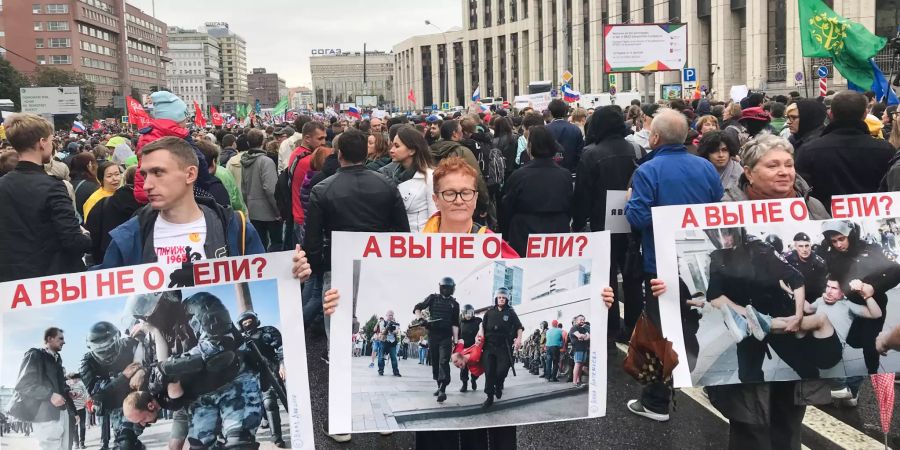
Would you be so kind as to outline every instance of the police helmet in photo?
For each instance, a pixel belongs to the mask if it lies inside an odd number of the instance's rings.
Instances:
[[[439,290],[441,295],[447,297],[452,296],[455,292],[455,281],[450,277],[445,277],[440,280],[439,286]]]
[[[498,306],[498,296],[503,295],[506,299],[505,305],[508,306],[510,305],[510,294],[511,294],[509,289],[505,287],[500,287],[496,289],[493,298],[493,302],[494,306]]]
[[[469,304],[465,304],[463,307],[463,317],[467,319],[469,319],[475,316],[475,309],[473,305]]]
[[[198,336],[203,335],[214,337],[227,335],[231,330],[233,326],[227,309],[219,298],[207,292],[201,292],[191,296],[184,301],[185,312],[188,313],[190,326]]]
[[[731,228],[708,229],[704,231],[716,249],[736,248],[742,245],[745,240],[746,232],[743,227],[737,227]],[[729,238],[731,243],[727,246]]]
[[[237,321],[240,331],[245,332],[250,331],[256,329],[260,325],[260,321],[257,314],[253,311],[246,311],[238,317]],[[245,327],[243,323],[248,319],[252,319],[252,323]]]
[[[765,242],[774,248],[777,252],[781,253],[784,251],[784,247],[783,242],[781,238],[775,234],[768,234],[765,238]]]
[[[122,344],[120,331],[116,326],[109,322],[105,321],[95,323],[90,329],[87,338],[87,346],[91,354],[96,361],[102,364],[109,364],[113,362],[119,354]]]

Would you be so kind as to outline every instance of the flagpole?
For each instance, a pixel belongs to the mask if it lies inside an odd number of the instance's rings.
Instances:
[[[807,70],[809,64],[807,62],[807,58],[802,58],[803,62],[803,68],[804,78],[806,81],[806,83],[804,83],[805,97],[805,98],[809,98],[809,84],[813,81],[809,78]]]

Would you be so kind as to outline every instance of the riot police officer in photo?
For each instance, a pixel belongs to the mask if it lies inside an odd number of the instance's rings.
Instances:
[[[273,326],[260,326],[260,321],[257,314],[252,311],[246,311],[239,316],[238,321],[239,327],[245,341],[246,350],[252,352],[259,352],[261,367],[257,367],[260,378],[260,387],[264,397],[264,403],[275,446],[282,448],[286,446],[282,436],[281,420],[278,403],[279,397],[275,390],[281,389],[282,394],[286,392],[283,382],[285,378],[283,347],[281,332]]]
[[[450,368],[450,358],[453,347],[459,335],[460,319],[459,321],[460,309],[459,304],[453,296],[455,289],[455,281],[449,277],[444,277],[439,284],[439,293],[429,295],[425,300],[414,307],[414,314],[421,317],[421,312],[428,308],[430,314],[428,337],[430,351],[429,355],[432,367],[433,377],[438,387],[434,394],[440,404],[447,399],[446,388],[451,381]]]
[[[480,329],[482,319],[476,316],[474,307],[470,303],[463,306],[462,319],[460,322],[460,338],[463,342],[464,348],[468,348],[475,344],[476,337]],[[460,378],[462,382],[462,386],[459,392],[467,392],[470,375],[469,370],[466,366],[460,369]],[[473,391],[478,389],[476,382],[478,377],[471,373],[471,387]]]
[[[810,236],[803,232],[799,232],[794,236],[793,241],[794,250],[785,256],[787,261],[801,273],[805,279],[806,293],[806,298],[811,299],[818,299],[824,293],[825,279],[828,270],[824,259],[813,251]]]
[[[508,305],[510,297],[509,289],[501,287],[495,291],[493,306],[485,313],[479,333],[484,339],[484,345],[482,357],[482,363],[485,369],[485,386],[484,391],[487,397],[482,406],[487,409],[493,404],[494,398],[501,399],[505,379],[512,365],[512,352],[519,348],[524,329],[515,311]]]
[[[100,410],[99,414],[109,421],[114,435],[114,447],[123,450],[139,449],[144,447],[137,439],[144,430],[140,425],[129,422],[123,418],[122,405],[124,399],[131,391],[132,378],[142,379],[144,370],[140,363],[135,362],[135,354],[140,342],[132,337],[123,337],[117,327],[108,321],[96,322],[90,329],[87,338],[88,352],[83,356],[79,372],[89,394]]]

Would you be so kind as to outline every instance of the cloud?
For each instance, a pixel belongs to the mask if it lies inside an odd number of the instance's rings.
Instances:
[[[249,3],[242,0],[218,0],[212,8],[209,2],[186,2],[175,0],[155,0],[156,16],[167,24],[187,28],[195,28],[206,22],[228,22],[231,30],[242,36],[247,42],[248,72],[255,67],[264,67],[269,72],[275,72],[291,86],[310,84],[309,57],[311,50],[317,48],[339,48],[345,51],[361,51],[365,42],[368,50],[391,51],[392,46],[412,36],[439,32],[436,28],[425,24],[425,19],[430,20],[443,30],[462,25],[462,12],[460,0],[423,3],[394,0],[379,2],[356,0],[343,0],[339,2],[311,2],[307,1],[292,3],[273,0],[259,0]],[[150,14],[154,0],[129,0],[133,4]]]

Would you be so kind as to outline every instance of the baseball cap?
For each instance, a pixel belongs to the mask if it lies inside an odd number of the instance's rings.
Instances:
[[[437,122],[442,119],[438,116],[439,115],[433,114],[431,115],[430,115],[424,120],[428,123],[433,123]]]
[[[853,229],[853,225],[850,221],[846,220],[829,220],[822,223],[822,230],[823,234],[834,233],[840,234],[848,237],[850,233]]]
[[[292,127],[288,126],[286,126],[279,129],[276,129],[273,133],[273,135],[278,136],[285,136],[289,137],[293,135],[295,131]]]

